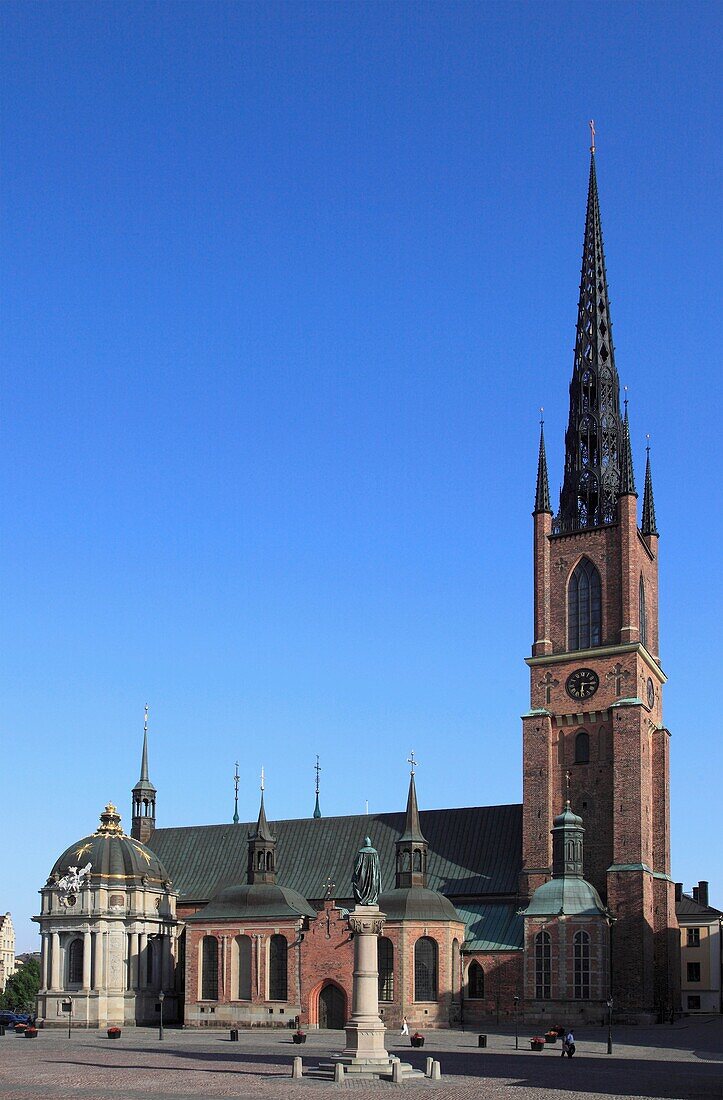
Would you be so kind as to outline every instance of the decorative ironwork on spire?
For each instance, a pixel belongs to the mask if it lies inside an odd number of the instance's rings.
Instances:
[[[655,512],[651,471],[649,437],[648,437],[646,466],[642,515],[642,534],[645,536],[658,535]]]
[[[570,413],[565,439],[565,465],[559,512],[553,523],[553,531],[559,533],[614,523],[617,518],[617,501],[620,491],[620,469],[622,438],[618,377],[615,365],[595,165],[595,140],[592,126],[591,158],[573,372],[570,388]]]
[[[552,513],[550,502],[549,484],[547,466],[544,436],[544,418],[542,417],[543,409],[539,409],[541,413],[540,426],[540,436],[536,485],[535,506],[533,514],[544,513]]]
[[[321,770],[319,760],[319,756],[317,753],[315,766],[316,780],[315,793],[316,795],[314,812],[313,813],[313,818],[318,819],[322,817],[319,801],[319,778]]]
[[[238,761],[235,762],[234,783],[234,807],[233,824],[239,824],[238,803],[238,797],[239,781],[240,777],[239,772],[239,766]]]
[[[635,484],[631,445],[629,427],[627,401],[627,396],[625,402],[625,412],[622,427],[622,437],[620,471],[620,480],[619,495],[637,495]]]

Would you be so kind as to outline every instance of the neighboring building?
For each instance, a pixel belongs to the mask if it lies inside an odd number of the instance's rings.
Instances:
[[[353,859],[367,835],[380,854],[386,920],[379,946],[380,1008],[389,1025],[449,1026],[512,1014],[517,998],[527,1018],[556,1023],[600,1019],[611,994],[618,1017],[645,1021],[668,1015],[680,1004],[680,947],[669,851],[669,733],[663,723],[658,628],[658,540],[649,453],[646,467],[640,527],[627,410],[621,410],[610,315],[593,148],[591,160],[564,474],[558,514],[552,515],[544,437],[541,430],[534,511],[534,631],[530,669],[530,706],[523,718],[523,804],[418,811],[413,764],[406,812],[323,819],[318,800],[309,819],[267,822],[263,795],[257,823],[186,827],[156,829],[156,790],[149,780],[146,724],[140,778],[134,789],[131,839],[113,830],[124,886],[107,881],[105,826],[58,859],[43,894],[44,964],[39,1011],[56,1021],[70,982],[88,1004],[87,1020],[151,1021],[160,982],[190,1026],[284,1024],[298,1017],[306,1026],[342,1026],[350,1010],[352,951],[347,919]],[[82,856],[93,864],[76,913],[58,907],[58,881]],[[168,965],[147,971],[148,943],[160,935]]]
[[[15,949],[15,934],[10,912],[0,915],[0,992],[4,991],[9,977],[14,973],[16,968]]]
[[[723,913],[709,904],[709,883],[701,880],[690,895],[683,893],[682,884],[676,883],[676,911],[680,928],[681,944],[681,989],[682,1011],[688,1013],[723,1013]]]

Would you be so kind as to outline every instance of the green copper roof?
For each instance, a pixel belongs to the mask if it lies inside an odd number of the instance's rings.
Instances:
[[[530,917],[565,915],[574,916],[606,914],[606,910],[595,888],[583,879],[577,876],[553,878],[536,889],[524,915]]]
[[[515,895],[521,859],[521,805],[420,811],[421,829],[428,842],[428,887],[450,896]],[[355,856],[366,835],[370,835],[380,858],[383,890],[392,890],[395,884],[395,843],[405,829],[405,813],[391,813],[342,817],[308,818],[273,822],[272,830],[277,839],[277,882],[309,899],[324,898],[327,877],[336,883],[338,899],[351,898],[351,877]],[[240,827],[230,824],[156,829],[147,843],[165,865],[183,902],[205,902],[218,893],[224,886],[246,882],[248,831],[255,823]]]
[[[464,945],[465,951],[520,950],[524,945],[524,920],[518,913],[515,905],[503,902],[458,902],[455,906],[460,918],[466,925],[467,930]]]

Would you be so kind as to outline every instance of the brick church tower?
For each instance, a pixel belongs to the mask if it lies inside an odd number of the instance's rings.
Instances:
[[[662,689],[666,679],[659,661],[658,614],[658,540],[648,453],[640,528],[627,411],[622,415],[612,335],[593,146],[591,158],[578,313],[563,480],[558,514],[552,516],[544,438],[541,430],[534,513],[534,640],[530,657],[531,707],[523,719],[524,788],[522,896],[527,897],[552,874],[551,825],[566,796],[566,772],[570,772],[570,796],[586,824],[585,878],[596,887],[615,920],[612,933],[612,989],[616,1013],[642,1016],[669,1011],[678,1003],[679,949],[669,845],[669,733],[662,720]]]

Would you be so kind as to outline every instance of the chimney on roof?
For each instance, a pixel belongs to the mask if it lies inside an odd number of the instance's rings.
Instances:
[[[700,880],[697,889],[697,899],[701,905],[708,906],[709,904],[709,885],[708,881]]]
[[[697,886],[692,887],[692,896],[694,901],[698,902],[699,898],[698,897],[699,891]]]
[[[675,882],[675,903],[682,901],[683,884],[680,882]]]

